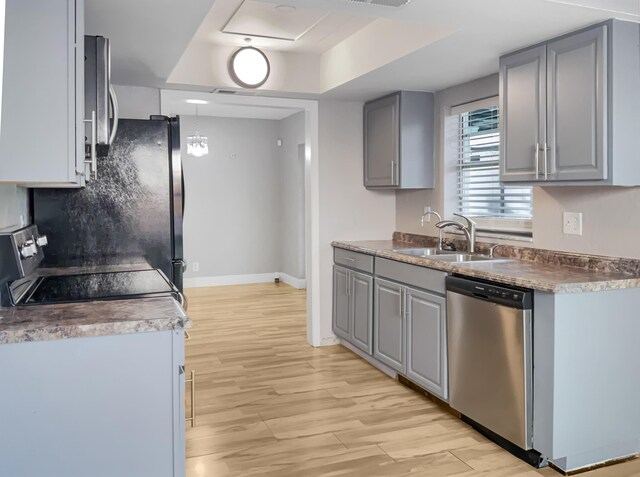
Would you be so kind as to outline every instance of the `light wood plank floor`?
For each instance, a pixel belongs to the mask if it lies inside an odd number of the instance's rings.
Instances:
[[[492,443],[424,397],[383,374],[341,346],[314,348],[306,344],[305,293],[282,284],[261,284],[187,290],[190,316],[194,323],[186,349],[186,369],[197,371],[197,427],[187,430],[187,477],[266,476],[367,476],[549,477],[561,475],[550,469],[535,470]],[[581,474],[585,477],[640,477],[640,459]]]

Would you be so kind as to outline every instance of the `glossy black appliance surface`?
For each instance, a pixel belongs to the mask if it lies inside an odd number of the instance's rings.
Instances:
[[[40,277],[32,289],[22,301],[20,305],[34,305],[99,300],[144,297],[166,294],[177,293],[176,288],[157,270],[148,270],[62,275]]]
[[[148,263],[151,267],[159,269],[181,290],[182,286],[182,225],[183,199],[179,133],[179,119],[155,118],[151,120],[121,119],[115,140],[107,156],[98,160],[98,176],[82,189],[33,189],[33,217],[41,232],[48,235],[50,241],[44,262],[45,267],[106,266],[122,264]]]

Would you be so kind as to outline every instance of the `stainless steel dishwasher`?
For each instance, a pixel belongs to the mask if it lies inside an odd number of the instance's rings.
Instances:
[[[469,420],[523,450],[528,451],[532,445],[532,292],[456,277],[447,277],[446,284],[450,405]],[[534,465],[536,457],[520,456]]]

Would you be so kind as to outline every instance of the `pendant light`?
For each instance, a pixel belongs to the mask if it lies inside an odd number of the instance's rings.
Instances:
[[[200,135],[198,128],[198,104],[205,104],[201,102],[196,100],[190,100],[189,102],[195,103],[196,116],[195,123],[195,134],[187,137],[187,154],[196,157],[202,157],[208,154],[208,140],[207,136]]]

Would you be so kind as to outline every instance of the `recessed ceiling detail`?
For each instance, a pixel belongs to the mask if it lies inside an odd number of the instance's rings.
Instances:
[[[291,5],[260,2],[252,0],[245,0],[222,29],[223,33],[246,36],[292,41],[297,40],[328,16],[330,12],[325,11],[297,8]]]

